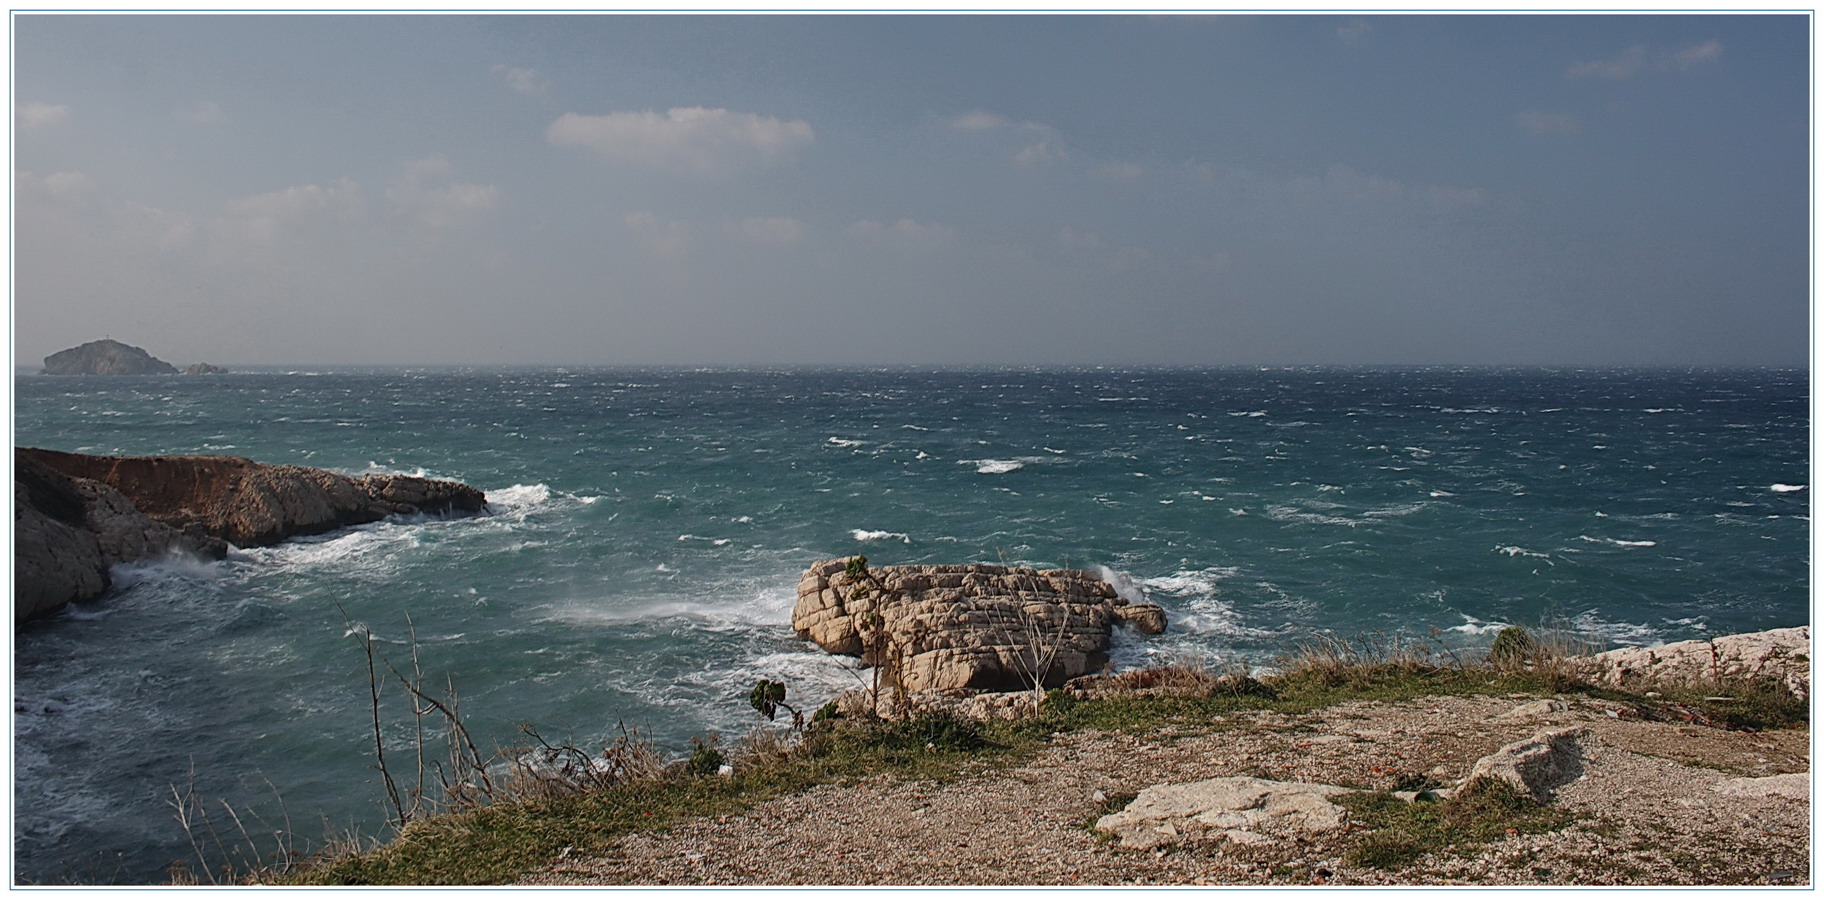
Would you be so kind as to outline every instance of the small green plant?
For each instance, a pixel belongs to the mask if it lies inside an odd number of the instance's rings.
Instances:
[[[1408,865],[1425,855],[1451,847],[1461,853],[1472,853],[1479,846],[1513,833],[1542,833],[1562,828],[1571,821],[1571,814],[1539,804],[1533,797],[1503,780],[1478,777],[1443,801],[1409,803],[1384,792],[1365,792],[1344,796],[1338,800],[1358,820],[1374,830],[1344,853],[1345,864],[1371,868],[1390,869]]]
[[[803,730],[804,716],[796,709],[784,701],[787,695],[785,683],[763,679],[758,680],[749,697],[749,702],[753,709],[771,721],[776,721],[778,710],[783,709],[792,714],[794,730]]]
[[[719,748],[717,738],[713,735],[708,738],[692,737],[693,750],[687,763],[687,771],[694,776],[703,777],[717,774],[727,761],[725,754]]]
[[[1522,626],[1508,626],[1497,633],[1489,651],[1489,661],[1496,666],[1515,667],[1523,666],[1537,655],[1540,649],[1537,640]]]

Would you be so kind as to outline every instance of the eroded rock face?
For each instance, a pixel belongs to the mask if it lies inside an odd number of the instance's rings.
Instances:
[[[1531,738],[1507,745],[1476,762],[1464,784],[1486,777],[1502,780],[1542,802],[1547,800],[1552,790],[1583,775],[1583,753],[1579,742],[1589,736],[1589,730],[1581,726],[1541,731]]]
[[[15,625],[61,608],[69,603],[93,599],[105,592],[110,582],[97,537],[81,527],[48,515],[33,504],[30,492],[23,481],[15,480],[14,562],[13,597]]]
[[[1704,685],[1724,689],[1733,681],[1772,678],[1802,699],[1809,695],[1810,661],[1809,625],[1700,640],[1685,641],[1654,648],[1624,648],[1604,652],[1577,662],[1582,674],[1596,683],[1636,689],[1666,684]]]
[[[71,602],[93,599],[107,590],[110,566],[178,553],[221,559],[230,545],[256,546],[405,513],[478,513],[486,505],[483,493],[460,483],[399,476],[355,478],[298,466],[265,466],[234,457],[100,457],[29,448],[15,448],[15,624],[54,611]]]
[[[1160,784],[1146,788],[1122,811],[1101,817],[1094,828],[1117,837],[1124,847],[1146,849],[1198,838],[1223,837],[1237,844],[1252,844],[1292,838],[1305,833],[1334,830],[1346,824],[1346,812],[1330,799],[1352,789],[1316,783],[1280,782],[1248,777],[1222,777],[1181,784]]]
[[[49,375],[133,375],[176,374],[178,370],[169,364],[157,359],[142,349],[109,339],[103,339],[61,351],[44,358],[43,373]]]
[[[199,362],[188,365],[182,370],[182,374],[190,375],[203,374],[224,374],[228,372],[228,369],[207,363],[203,363]]]
[[[1118,621],[1152,634],[1164,630],[1164,612],[1153,604],[1131,604],[1094,574],[1076,570],[1031,570],[990,565],[881,567],[870,570],[871,580],[861,582],[847,574],[848,558],[814,563],[801,579],[792,623],[798,634],[832,653],[861,657],[864,665],[889,667],[907,691],[1008,691],[1029,687],[1034,677],[1051,688],[1106,664],[1111,630]]]
[[[456,482],[399,476],[370,476],[359,479],[309,467],[259,464],[245,458],[208,456],[102,457],[26,448],[19,451],[70,477],[102,482],[123,494],[142,514],[180,530],[195,529],[236,546],[263,546],[291,537],[376,521],[394,514],[479,512],[485,505],[485,494]]]

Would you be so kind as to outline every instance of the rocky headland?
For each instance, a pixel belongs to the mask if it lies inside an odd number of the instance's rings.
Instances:
[[[219,559],[233,546],[259,546],[403,514],[470,514],[482,511],[487,500],[482,492],[457,482],[378,474],[356,478],[310,467],[259,464],[245,458],[214,456],[106,457],[32,448],[15,448],[15,624],[100,596],[110,584],[108,569],[118,564],[157,558],[174,552]]]
[[[180,374],[180,369],[153,356],[144,349],[110,339],[102,339],[60,351],[44,358],[42,375],[157,375]],[[229,370],[206,363],[195,363],[181,370],[181,374],[221,374]]]

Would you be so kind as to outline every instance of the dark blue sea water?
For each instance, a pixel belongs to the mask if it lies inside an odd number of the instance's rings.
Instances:
[[[462,480],[489,493],[492,514],[472,519],[391,521],[232,555],[222,563],[173,561],[120,571],[105,599],[28,628],[14,637],[15,874],[25,881],[154,881],[191,849],[168,804],[174,784],[260,815],[306,840],[383,823],[359,630],[370,627],[402,666],[414,633],[424,673],[456,686],[470,727],[486,746],[514,742],[518,722],[585,744],[640,726],[676,755],[704,731],[738,736],[757,724],[743,697],[756,678],[784,679],[810,705],[856,683],[849,671],[794,637],[788,622],[798,576],[811,561],[862,552],[877,564],[985,562],[1106,569],[1169,610],[1167,635],[1118,637],[1118,665],[1179,658],[1261,665],[1311,633],[1393,633],[1482,647],[1500,625],[1562,621],[1600,643],[1639,645],[1808,622],[1808,383],[1805,371],[1458,370],[1289,369],[997,371],[739,371],[576,369],[328,369],[177,378],[16,377],[16,443],[100,454],[225,454],[360,473],[397,472]],[[403,754],[412,737],[402,706],[387,722],[388,745]]]

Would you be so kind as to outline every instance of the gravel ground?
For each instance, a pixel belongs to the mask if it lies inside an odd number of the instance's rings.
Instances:
[[[1596,701],[1572,701],[1566,711],[1516,718],[1510,713],[1533,697],[1506,698],[1434,698],[1398,704],[1352,703],[1308,715],[1246,714],[1142,736],[1108,733],[1062,734],[1026,766],[975,771],[943,783],[878,777],[774,799],[739,815],[690,821],[667,831],[625,837],[600,855],[567,854],[521,883],[546,885],[997,885],[1376,884],[1809,884],[1810,804],[1780,796],[1737,797],[1714,790],[1728,779],[1809,771],[1809,735],[1802,731],[1751,733],[1613,717],[1618,708]],[[1153,784],[1233,775],[1390,788],[1403,776],[1428,775],[1446,782],[1465,776],[1477,758],[1548,727],[1588,725],[1582,776],[1558,789],[1550,802],[1574,814],[1573,824],[1547,835],[1513,835],[1466,853],[1439,852],[1394,871],[1343,866],[1340,858],[1361,830],[1242,846],[1215,839],[1155,851],[1120,848],[1089,829],[1110,796],[1120,799]]]

